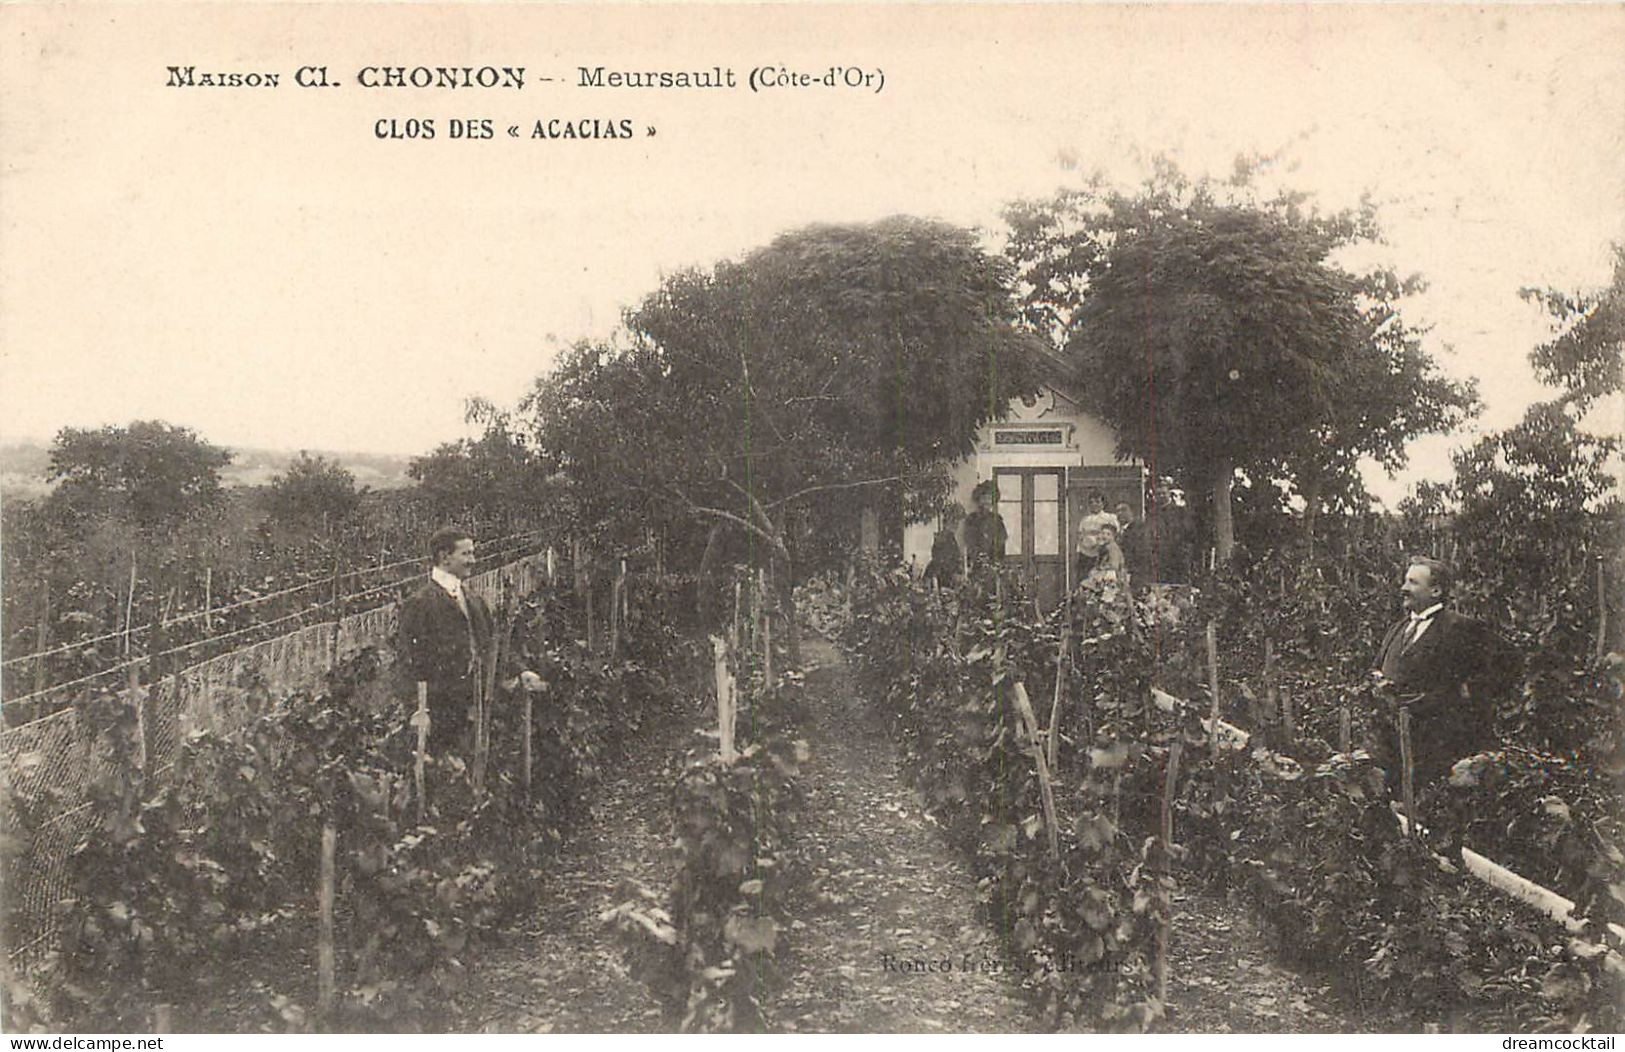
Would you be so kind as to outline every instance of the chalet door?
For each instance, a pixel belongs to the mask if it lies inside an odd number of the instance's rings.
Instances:
[[[1029,588],[1045,609],[1051,609],[1061,601],[1066,591],[1067,566],[1065,481],[1063,468],[1000,469],[994,471],[1000,494],[999,509],[1007,530],[1005,565],[1021,572]]]

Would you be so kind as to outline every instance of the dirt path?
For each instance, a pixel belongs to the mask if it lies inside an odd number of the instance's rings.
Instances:
[[[967,867],[917,806],[901,777],[896,749],[879,719],[853,695],[844,662],[832,645],[810,634],[803,645],[809,697],[802,733],[812,750],[802,775],[809,803],[796,828],[807,882],[794,896],[783,983],[772,1005],[777,1026],[790,1032],[1020,1032],[1038,1029],[1037,1015],[1008,966],[996,932],[978,913],[979,890]],[[597,791],[592,816],[568,841],[549,876],[532,930],[515,933],[472,963],[453,1026],[461,1032],[661,1032],[668,1028],[655,999],[625,968],[614,936],[597,918],[602,911],[631,897],[632,882],[664,891],[676,864],[670,836],[669,790],[689,748],[699,746],[697,715],[652,729]],[[1332,994],[1326,984],[1276,965],[1268,934],[1246,910],[1215,892],[1192,888],[1181,893],[1172,948],[1169,1015],[1161,1029],[1172,1032],[1340,1032],[1373,1030],[1373,1022]]]
[[[962,860],[944,844],[900,780],[897,755],[884,727],[853,697],[839,653],[823,640],[810,639],[806,648],[812,665],[813,718],[806,732],[813,750],[808,772],[812,805],[802,833],[815,879],[791,985],[778,1002],[785,1024],[808,1031],[1025,1031],[1037,1028],[1036,1014],[1013,977],[958,970],[966,955],[995,967],[1005,958],[991,926],[976,912],[977,889]],[[1324,981],[1298,974],[1276,963],[1271,936],[1248,910],[1216,891],[1194,888],[1179,894],[1171,954],[1169,1015],[1160,1029],[1167,1032],[1364,1032],[1382,1024],[1340,999]],[[880,954],[952,960],[956,971],[943,974],[889,972]]]
[[[809,635],[803,646],[811,711],[802,732],[812,748],[804,773],[810,803],[797,831],[811,881],[797,906],[788,981],[776,1000],[777,1017],[784,1029],[808,1032],[911,1032],[1024,1031],[1032,1028],[1031,1013],[1014,978],[998,969],[1004,959],[995,935],[976,915],[977,884],[918,809],[899,775],[897,753],[883,727],[852,694],[843,660],[829,643]],[[906,971],[915,958],[929,962],[949,961],[952,971]]]
[[[1367,1032],[1386,1025],[1338,996],[1326,980],[1297,973],[1277,963],[1270,934],[1245,905],[1229,901],[1222,892],[1195,888],[1175,895],[1174,937],[1170,945],[1169,1014],[1159,1030],[1176,1033],[1246,1033]]]
[[[454,1025],[459,1032],[526,1033],[588,1032],[653,1033],[667,1030],[659,1005],[646,986],[627,973],[614,933],[597,919],[603,911],[632,897],[633,882],[662,891],[669,886],[677,862],[671,840],[670,792],[688,749],[701,744],[688,725],[676,719],[640,733],[639,742],[596,790],[590,819],[580,824],[566,843],[547,878],[531,930],[514,933],[472,963],[464,993],[457,998],[460,1018]]]

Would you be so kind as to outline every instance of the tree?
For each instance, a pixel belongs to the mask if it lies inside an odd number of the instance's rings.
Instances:
[[[154,421],[135,421],[126,427],[107,426],[97,430],[65,428],[58,433],[51,448],[47,480],[59,482],[49,501],[68,522],[83,528],[100,516],[120,517],[144,529],[163,527],[219,508],[222,498],[220,471],[232,461],[232,454],[199,438],[191,429]]]
[[[978,426],[1003,412],[1010,399],[1037,389],[1027,338],[1016,329],[1008,266],[983,252],[970,232],[941,223],[899,217],[868,225],[815,226],[782,236],[742,260],[673,275],[627,316],[624,342],[576,347],[526,400],[541,446],[577,484],[591,523],[686,520],[707,525],[710,551],[730,530],[774,569],[786,597],[794,580],[849,549],[861,503],[890,489],[918,510],[948,490],[947,464],[970,453]]]
[[[1625,243],[1614,245],[1614,264],[1611,285],[1596,293],[1575,295],[1552,290],[1523,289],[1524,297],[1542,305],[1563,328],[1559,334],[1533,351],[1530,359],[1538,375],[1546,384],[1566,389],[1561,399],[1583,413],[1601,400],[1620,391],[1625,374],[1621,361],[1625,358]]]
[[[1457,505],[1456,534],[1470,549],[1472,565],[1495,566],[1506,592],[1537,596],[1571,576],[1576,562],[1584,570],[1586,554],[1611,550],[1601,539],[1611,529],[1607,507],[1615,486],[1607,465],[1619,446],[1614,438],[1593,436],[1579,429],[1561,399],[1532,405],[1519,425],[1484,437],[1453,456],[1455,479],[1451,494]]]
[[[1518,425],[1487,435],[1452,456],[1456,475],[1448,486],[1427,495],[1438,509],[1453,511],[1453,532],[1463,564],[1493,569],[1478,586],[1487,610],[1523,612],[1523,620],[1542,624],[1540,644],[1565,655],[1587,647],[1596,604],[1608,604],[1608,635],[1618,639],[1617,594],[1597,593],[1598,578],[1593,559],[1604,560],[1603,578],[1617,581],[1625,567],[1625,512],[1615,476],[1620,449],[1618,433],[1591,434],[1582,425],[1589,410],[1621,391],[1621,361],[1625,346],[1625,246],[1616,246],[1612,283],[1601,291],[1582,294],[1524,290],[1524,296],[1544,306],[1561,327],[1553,338],[1533,349],[1528,357],[1540,380],[1557,389],[1555,398],[1531,405]],[[1567,644],[1557,643],[1554,637],[1567,633]]]
[[[482,398],[468,401],[465,416],[468,422],[485,428],[478,438],[440,444],[431,454],[411,459],[406,473],[417,482],[417,493],[427,502],[431,515],[441,520],[494,519],[508,529],[518,522],[532,520],[549,499],[550,486],[544,464],[510,416]]]
[[[1406,442],[1420,434],[1452,427],[1477,404],[1471,387],[1444,379],[1421,345],[1421,332],[1400,322],[1396,300],[1416,287],[1386,271],[1354,276],[1332,261],[1338,250],[1377,238],[1376,218],[1369,208],[1324,215],[1307,210],[1297,194],[1260,200],[1250,193],[1246,162],[1228,188],[1206,180],[1192,183],[1167,163],[1133,196],[1111,191],[1096,183],[1044,202],[1016,204],[1005,213],[1012,230],[1008,252],[1024,279],[1024,320],[1065,348],[1092,409],[1116,429],[1120,455],[1140,457],[1155,474],[1171,474],[1188,492],[1209,494],[1218,557],[1229,560],[1234,544],[1230,493],[1239,470],[1256,481],[1280,478],[1309,505],[1308,524],[1328,497],[1358,495],[1357,461],[1369,455],[1391,470],[1404,463]]]
[[[364,491],[357,491],[354,475],[339,463],[301,451],[298,459],[272,480],[266,499],[266,507],[272,521],[278,525],[307,535],[331,539],[334,534],[354,523],[359,514]]]

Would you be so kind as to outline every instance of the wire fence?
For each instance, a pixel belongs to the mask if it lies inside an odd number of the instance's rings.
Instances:
[[[421,558],[350,570],[262,595],[60,645],[39,652],[8,657],[0,665],[20,674],[49,659],[92,654],[99,643],[128,639],[144,653],[121,652],[121,659],[101,664],[96,670],[38,690],[10,694],[4,700],[4,725],[13,729],[110,690],[124,689],[130,668],[144,668],[150,676],[166,674],[174,667],[199,663],[206,657],[315,624],[340,621],[355,610],[380,601],[378,597],[421,579]],[[484,542],[492,551],[480,560],[491,564],[535,546],[539,535],[533,531]],[[236,618],[257,608],[265,619],[242,624]],[[298,602],[293,597],[315,591]]]
[[[143,717],[147,769],[161,778],[193,731],[231,734],[298,691],[319,686],[328,669],[368,647],[375,647],[386,664],[391,657],[399,604],[391,601],[332,620],[310,624],[142,681],[141,673],[159,654],[120,664],[113,672],[124,674],[123,687],[83,685],[78,693],[112,694]],[[14,969],[32,972],[56,945],[59,932],[55,912],[67,889],[67,860],[76,846],[94,833],[103,816],[89,798],[89,789],[110,761],[94,747],[95,736],[74,704],[0,733],[0,803],[4,808],[0,838],[31,830],[4,860],[7,953]],[[464,580],[464,587],[497,608],[507,600],[532,595],[547,577],[547,552],[534,551]],[[398,595],[427,576],[422,573],[361,594],[376,596],[392,588]]]

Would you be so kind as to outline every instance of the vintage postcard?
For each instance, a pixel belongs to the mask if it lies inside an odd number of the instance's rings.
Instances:
[[[1544,1033],[1610,1048],[1625,984],[1621,758],[1620,367],[1625,291],[1625,6],[1598,5],[135,3],[0,2],[0,882],[4,1029],[42,1034],[601,1033]]]

